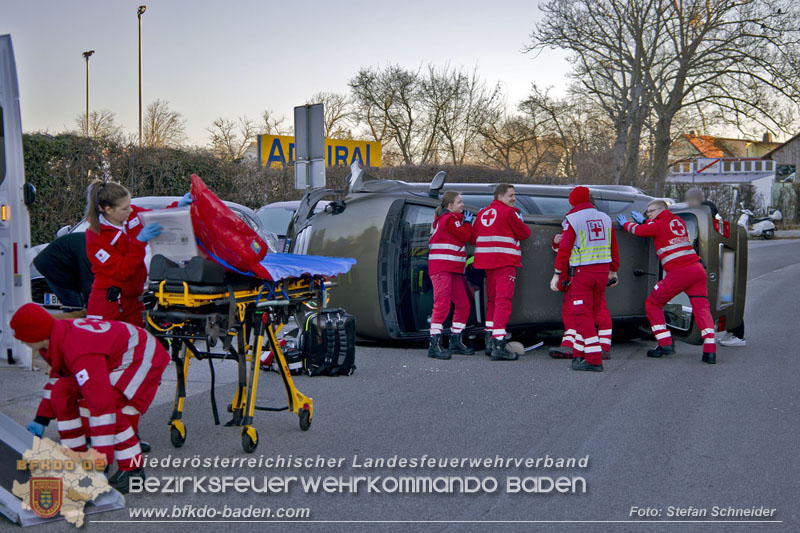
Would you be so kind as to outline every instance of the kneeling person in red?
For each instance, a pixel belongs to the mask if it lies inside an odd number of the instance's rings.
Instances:
[[[660,261],[666,274],[664,278],[657,283],[645,303],[646,314],[658,344],[656,348],[647,352],[648,357],[656,358],[676,353],[666,322],[663,307],[674,297],[682,292],[686,293],[690,300],[694,317],[701,330],[703,341],[703,350],[702,361],[709,364],[716,364],[715,328],[707,295],[707,277],[706,272],[690,241],[686,226],[682,219],[669,211],[666,203],[660,200],[654,200],[648,206],[646,213],[650,220],[645,223],[628,222],[624,215],[618,215],[617,222],[628,232],[641,237],[652,237]],[[634,220],[645,221],[640,213],[632,212]]]
[[[596,209],[592,204],[588,187],[574,187],[569,196],[569,202],[573,208],[566,216],[566,224],[560,240],[553,277],[550,283],[551,290],[558,291],[559,278],[568,268],[574,271],[568,295],[572,320],[576,331],[573,343],[572,369],[582,371],[603,371],[602,350],[594,318],[606,313],[605,291],[610,281],[616,280],[619,266],[618,246],[610,217]]]
[[[65,320],[53,318],[46,310],[35,304],[26,304],[15,313],[10,322],[15,337],[41,354],[52,367],[51,376],[59,376],[50,392],[50,400],[57,422],[62,444],[77,451],[86,451],[85,431],[81,423],[79,400],[84,399],[89,410],[89,435],[92,448],[105,455],[109,465],[116,460],[119,470],[108,482],[121,493],[128,493],[130,477],[145,477],[141,463],[141,452],[136,433],[139,416],[149,408],[169,360],[169,354],[155,338],[143,329],[126,323],[86,318]]]

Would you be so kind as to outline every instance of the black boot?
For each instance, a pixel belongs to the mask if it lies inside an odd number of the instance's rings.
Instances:
[[[449,344],[448,348],[451,353],[455,353],[463,355],[475,355],[475,350],[467,346],[463,342],[462,333],[451,333],[449,337]]]
[[[492,338],[492,343],[491,360],[494,361],[506,360],[511,361],[518,360],[519,356],[515,353],[513,353],[506,349],[506,342],[505,338]]]
[[[146,441],[144,441],[140,438],[138,434],[137,433],[137,438],[139,441],[140,448],[143,454],[144,453],[149,453],[152,449],[150,444]]]
[[[603,371],[603,367],[602,363],[597,365],[588,363],[584,358],[573,358],[571,365],[572,370],[581,371],[588,371],[601,372]]]
[[[709,364],[716,364],[716,353],[714,352],[706,353],[704,352],[702,356],[702,362]]]
[[[674,355],[675,351],[674,344],[671,344],[666,346],[658,346],[654,349],[647,352],[647,356],[653,358],[659,358],[663,356]]]
[[[572,349],[568,347],[559,346],[559,347],[550,348],[549,353],[550,357],[557,359],[572,359]]]
[[[143,467],[138,467],[140,468],[128,471],[119,470],[107,481],[112,488],[123,494],[127,494],[130,489],[129,483],[131,478],[140,478],[144,479],[146,477]]]
[[[491,330],[487,330],[486,329],[484,338],[485,340],[485,354],[486,356],[490,356],[492,352],[492,334]]]
[[[450,353],[446,350],[444,348],[442,344],[442,334],[435,334],[430,337],[428,357],[431,358],[446,360],[451,358]]]

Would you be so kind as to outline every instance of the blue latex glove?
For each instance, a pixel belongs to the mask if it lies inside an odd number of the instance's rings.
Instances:
[[[616,220],[619,225],[624,227],[625,223],[629,222],[624,214],[619,214],[616,218]]]
[[[638,224],[642,224],[645,222],[645,218],[643,214],[635,210],[631,212],[631,218]]]
[[[37,422],[33,421],[26,426],[27,431],[28,431],[34,435],[41,438],[45,430],[45,426]]]
[[[190,192],[187,192],[178,202],[177,206],[179,207],[183,207],[192,203],[193,200]]]
[[[523,216],[521,212],[517,211],[517,213],[516,214],[519,219],[524,222],[524,220]]]
[[[464,214],[464,219],[463,219],[465,223],[470,223],[474,222],[475,218],[475,214],[469,211],[465,211]]]
[[[137,240],[141,242],[146,242],[160,234],[162,230],[162,226],[157,223],[153,223],[144,227],[137,236]]]

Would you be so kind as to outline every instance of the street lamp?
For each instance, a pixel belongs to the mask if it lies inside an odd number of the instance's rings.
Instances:
[[[86,135],[88,137],[90,136],[89,121],[89,60],[90,56],[94,54],[94,50],[90,50],[82,53],[83,58],[84,57],[86,66],[85,70],[86,74],[86,98],[85,113]]]
[[[142,123],[142,46],[142,15],[146,10],[146,5],[140,5],[137,10],[138,26],[138,38],[139,54],[138,59],[139,81],[138,90],[139,112],[139,147],[142,147],[143,134]]]

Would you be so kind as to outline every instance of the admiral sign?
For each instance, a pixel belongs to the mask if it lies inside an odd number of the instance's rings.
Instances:
[[[349,166],[358,159],[362,167],[381,167],[381,143],[374,141],[346,140],[325,138],[325,156],[326,166]],[[273,135],[259,135],[257,151],[261,166],[284,168],[288,165],[293,165],[295,158],[295,144],[293,136]]]

